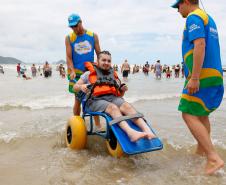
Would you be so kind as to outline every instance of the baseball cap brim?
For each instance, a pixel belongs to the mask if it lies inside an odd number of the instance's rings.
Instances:
[[[180,4],[181,0],[177,0],[173,5],[170,6],[173,8],[178,8],[179,6],[179,2]]]
[[[79,21],[75,21],[77,22],[72,22],[68,24],[69,27],[74,26],[76,26],[77,25]]]

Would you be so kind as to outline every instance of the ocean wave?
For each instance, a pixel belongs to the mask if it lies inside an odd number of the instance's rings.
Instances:
[[[160,94],[156,95],[152,95],[144,97],[140,96],[141,97],[130,97],[126,98],[128,97],[124,98],[127,99],[125,100],[131,103],[134,103],[140,101],[155,100],[161,100],[172,99],[176,99],[180,97],[180,94]]]
[[[74,101],[72,97],[63,95],[57,95],[59,96],[43,97],[32,97],[25,99],[16,100],[12,100],[9,102],[1,103],[0,106],[0,110],[5,111],[13,109],[28,109],[32,110],[50,108],[62,108],[73,107],[73,101]]]
[[[74,101],[74,97],[69,95],[58,95],[56,96],[42,97],[22,99],[18,100],[10,100],[10,102],[0,103],[0,111],[5,111],[15,109],[27,109],[32,110],[50,108],[72,108],[73,106]],[[127,102],[131,103],[147,101],[162,100],[171,100],[175,99],[175,100],[179,98],[181,94],[153,94],[155,95],[145,96],[126,96],[124,97]],[[226,95],[224,95],[223,99],[226,99]]]
[[[180,98],[181,94],[179,93],[177,94],[163,94],[153,95],[147,96],[143,97],[145,96],[133,97],[127,97],[124,99],[130,103],[140,102],[150,100],[148,101],[153,100],[165,100],[176,99]],[[224,94],[223,99],[226,99],[226,94]]]
[[[43,97],[31,98],[16,100],[12,100],[9,102],[1,103],[0,106],[0,110],[5,111],[13,109],[28,109],[32,110],[36,109],[55,108],[72,108],[73,106],[74,101],[72,96],[66,95],[57,95],[59,96]],[[158,95],[153,95],[145,97],[144,96],[126,97],[124,99],[130,103],[132,103],[143,100],[159,100],[170,99],[179,97],[179,94],[171,94],[173,95],[167,94],[162,94]]]
[[[24,132],[22,133],[18,131],[7,131],[3,133],[0,133],[0,142],[7,143],[9,143],[20,140],[27,140],[28,137],[30,141],[33,138],[44,138],[53,137],[60,138],[60,143],[65,143],[64,142],[65,137],[65,133],[64,126],[63,128],[56,130],[46,130],[42,132],[38,132],[38,133],[34,131],[35,130],[26,133]],[[59,139],[56,140],[59,142]],[[62,139],[62,142],[61,141]]]
[[[3,134],[4,133],[0,134],[0,140],[1,140],[6,143],[10,143],[12,140],[17,138],[18,136],[16,132],[6,132]]]
[[[15,105],[17,104],[3,104],[1,105],[0,106],[0,111],[6,111],[14,109],[30,109],[30,107],[21,105],[19,104]]]
[[[43,134],[36,134],[38,133],[30,134],[20,134],[16,132],[12,131],[3,133],[0,133],[0,143],[3,143],[10,144],[10,143],[24,140],[28,140],[28,137],[31,143],[32,139],[37,140],[38,138],[41,140],[44,138],[53,138],[55,141],[53,145],[53,148],[60,148],[65,147],[65,135],[64,128],[62,131],[62,128],[60,132],[60,130],[54,132],[50,132]],[[192,153],[194,152],[196,147],[196,143],[193,141],[182,143],[180,143],[180,144],[175,141],[167,139],[162,139],[164,151],[163,149],[164,154],[165,153],[169,153],[166,155],[170,156],[179,153],[183,155],[187,153]],[[221,152],[224,156],[226,155],[225,151],[226,147],[226,144],[222,142],[215,139],[213,142],[215,146],[216,149]],[[89,139],[89,143],[97,143],[101,144],[98,150],[103,150],[100,147],[104,147],[101,140],[97,139],[97,137],[90,136]]]

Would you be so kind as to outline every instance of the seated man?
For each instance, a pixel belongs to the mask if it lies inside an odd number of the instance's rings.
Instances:
[[[89,91],[88,85],[92,84],[91,94],[88,99],[86,105],[89,110],[95,112],[105,112],[109,114],[114,119],[120,117],[124,115],[130,115],[138,113],[134,108],[121,97],[127,89],[127,85],[121,85],[118,77],[116,73],[111,66],[111,54],[107,51],[103,51],[98,54],[97,59],[97,65],[92,66],[92,64],[88,67],[88,71],[84,73],[73,87],[75,91],[82,91],[87,94]],[[151,139],[156,137],[152,132],[146,123],[142,118],[133,119],[134,123],[138,125],[142,132],[134,130],[130,127],[126,121],[122,121],[118,124],[122,130],[126,132],[126,133],[133,143],[141,138],[146,138]]]

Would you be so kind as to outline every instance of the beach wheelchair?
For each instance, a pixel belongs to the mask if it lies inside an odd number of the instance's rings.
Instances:
[[[121,129],[117,123],[123,120],[126,120],[130,127],[138,131],[141,131],[137,125],[133,123],[132,119],[137,118],[143,118],[143,115],[140,113],[133,115],[127,116],[123,116],[116,119],[112,119],[112,118],[109,114],[102,112],[92,112],[85,108],[86,101],[83,97],[82,104],[83,112],[82,116],[72,116],[69,120],[66,127],[66,143],[69,148],[74,149],[85,149],[87,140],[87,135],[95,135],[100,136],[106,140],[106,143],[109,154],[113,156],[118,158],[126,154],[130,155],[153,151],[157,150],[161,150],[163,147],[161,140],[157,137],[150,140],[145,138],[140,139],[135,142],[131,142],[129,138],[125,132]],[[102,117],[105,121],[105,131],[95,131],[94,126],[94,116],[98,116]],[[149,127],[154,132],[149,123],[145,120]],[[87,125],[89,125],[89,129],[87,131]]]

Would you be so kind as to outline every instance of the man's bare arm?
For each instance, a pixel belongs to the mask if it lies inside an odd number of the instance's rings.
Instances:
[[[66,52],[66,56],[67,68],[69,69],[70,73],[70,78],[73,79],[75,78],[74,68],[72,58],[72,51],[69,39],[67,36],[65,39]]]
[[[94,47],[96,55],[98,55],[100,52],[101,51],[99,41],[97,34],[94,33],[94,39],[95,43]]]
[[[205,52],[205,48],[206,44],[205,43],[205,39],[203,38],[199,38],[194,41],[193,59],[193,65],[192,74],[190,79],[188,83],[186,88],[188,89],[188,93],[191,94],[195,93],[199,91],[199,87],[200,83],[199,80],[203,63],[204,62]]]

